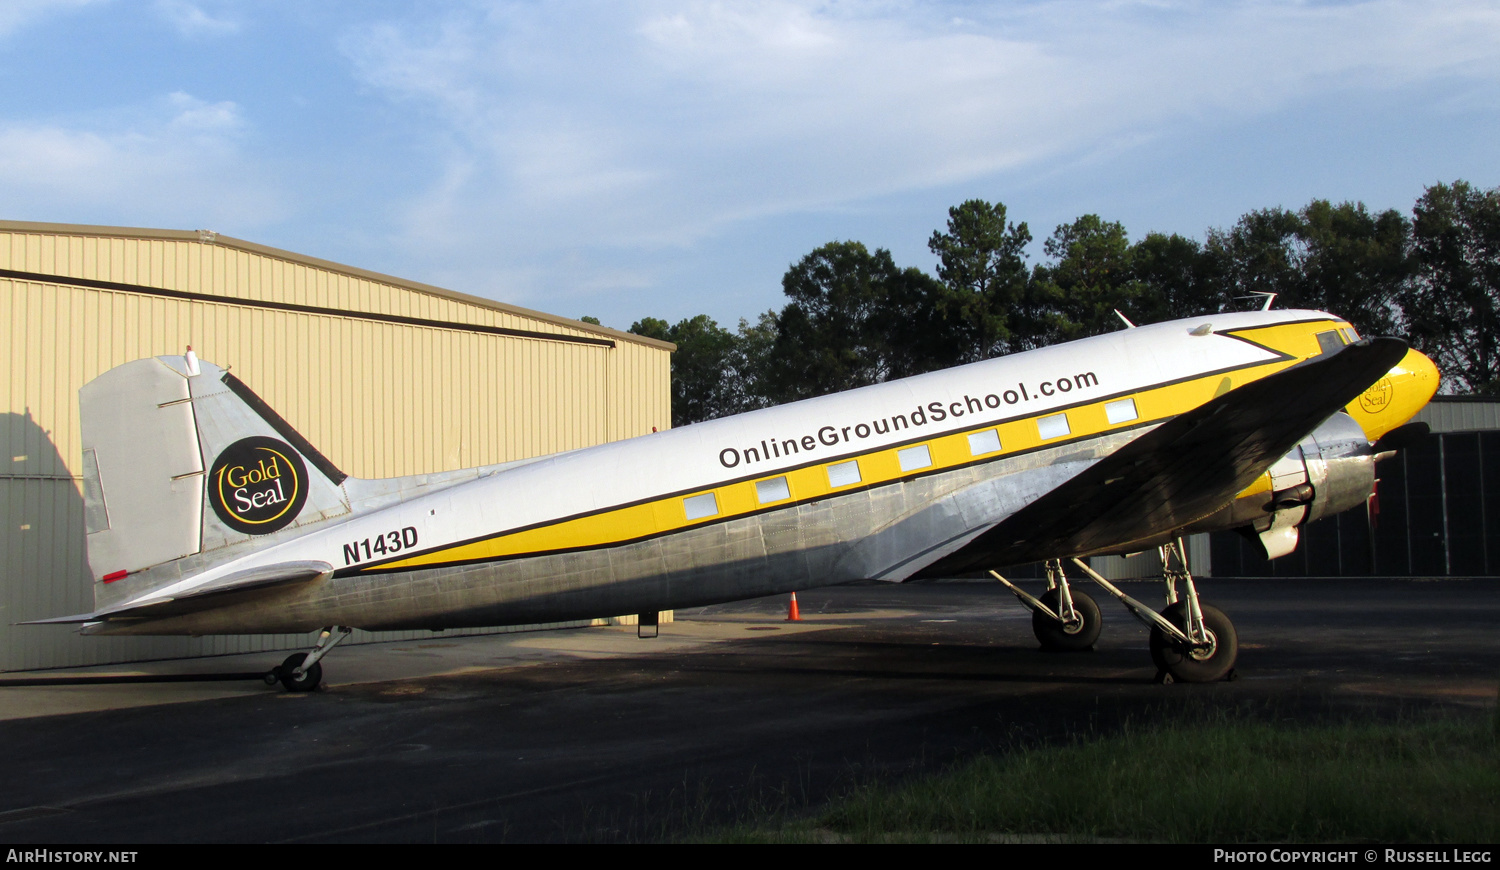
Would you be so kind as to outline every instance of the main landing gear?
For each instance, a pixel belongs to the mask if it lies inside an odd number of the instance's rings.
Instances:
[[[1064,652],[1084,651],[1092,648],[1102,629],[1102,616],[1096,602],[1089,596],[1070,588],[1060,560],[1048,560],[1046,564],[1048,587],[1040,598],[1032,596],[995,572],[990,572],[994,577],[1009,588],[1033,614],[1032,625],[1034,633],[1044,650]]]
[[[317,646],[309,653],[295,653],[285,659],[281,665],[266,673],[263,678],[267,685],[273,685],[279,681],[288,692],[310,692],[315,690],[321,682],[322,669],[319,660],[352,633],[352,628],[345,626],[331,626],[322,630]]]
[[[1119,601],[1151,630],[1149,646],[1159,682],[1209,682],[1232,677],[1238,649],[1234,625],[1223,612],[1214,607],[1201,604],[1186,561],[1182,538],[1159,548],[1162,563],[1166,606],[1160,614],[1128,595],[1076,557],[1070,561]],[[1045,651],[1090,650],[1100,633],[1102,619],[1096,603],[1085,594],[1070,589],[1060,560],[1047,561],[1048,589],[1040,598],[1034,597],[993,571],[989,573],[1010,589],[1033,614],[1033,632]],[[1179,598],[1178,582],[1184,587]]]

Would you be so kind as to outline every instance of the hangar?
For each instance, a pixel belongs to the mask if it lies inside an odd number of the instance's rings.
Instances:
[[[671,344],[208,232],[0,221],[0,323],[4,420],[0,424],[0,565],[0,670],[32,669],[305,647],[304,635],[191,638],[82,638],[63,626],[13,626],[18,621],[92,610],[92,581],[85,560],[77,390],[100,373],[133,359],[194,350],[202,358],[231,368],[347,474],[368,478],[411,475],[508,461],[600,444],[670,427]],[[365,641],[421,637],[425,631],[360,634]]]
[[[1413,420],[1429,424],[1432,435],[1377,466],[1377,494],[1366,511],[1354,510],[1315,521],[1306,528],[1303,543],[1294,554],[1272,561],[1265,560],[1241,537],[1231,532],[1215,533],[1209,546],[1214,573],[1237,577],[1338,577],[1342,576],[1437,577],[1500,577],[1500,399],[1490,396],[1439,396],[1435,396]]]
[[[1313,521],[1303,528],[1297,550],[1276,560],[1268,560],[1253,542],[1233,531],[1194,534],[1186,539],[1189,562],[1195,575],[1240,578],[1302,577],[1500,577],[1500,399],[1487,396],[1450,396],[1437,395],[1412,419],[1428,425],[1432,434],[1377,465],[1377,495],[1364,510],[1352,510]],[[1128,557],[1115,556],[1092,557],[1091,566],[1111,580],[1161,577],[1160,563],[1152,552]],[[1008,577],[1045,577],[1041,565],[1011,570]]]

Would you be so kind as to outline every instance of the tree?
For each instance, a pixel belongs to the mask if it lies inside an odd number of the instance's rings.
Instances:
[[[765,311],[752,323],[743,318],[739,321],[734,347],[723,375],[732,391],[732,414],[770,406],[777,403],[770,390],[772,365],[778,330],[778,319],[775,311]]]
[[[1026,340],[1031,347],[1105,333],[1122,326],[1116,310],[1134,319],[1143,316],[1137,307],[1145,285],[1136,279],[1132,268],[1131,247],[1123,225],[1118,222],[1105,222],[1098,215],[1088,214],[1069,224],[1059,225],[1044,245],[1044,250],[1055,262],[1051,265],[1039,265],[1033,270],[1031,307],[1036,325]]]
[[[670,342],[671,328],[665,320],[649,317],[645,317],[633,323],[628,332],[650,338]]]
[[[824,244],[790,267],[783,279],[783,291],[790,301],[776,318],[776,339],[767,372],[766,395],[778,404],[881,382],[891,376],[897,355],[892,337],[905,327],[898,324],[897,300],[911,295],[902,285],[920,280],[916,276],[902,274],[885,248],[871,253],[862,243],[849,241]]]
[[[1295,241],[1301,223],[1296,214],[1281,208],[1248,212],[1228,231],[1209,229],[1205,253],[1210,261],[1210,269],[1226,295],[1242,306],[1254,302],[1258,294],[1276,294],[1282,307],[1296,307],[1299,265]]]
[[[1247,213],[1229,232],[1210,230],[1208,254],[1216,263],[1214,269],[1231,297],[1248,297],[1258,293],[1277,293],[1277,306],[1328,311],[1346,317],[1363,334],[1389,334],[1397,328],[1395,301],[1410,273],[1409,249],[1410,223],[1393,208],[1372,216],[1363,203],[1344,202],[1336,206],[1325,200],[1314,200],[1297,213],[1278,208]]]
[[[739,386],[725,377],[736,351],[736,338],[706,315],[697,315],[668,328],[666,321],[648,317],[634,323],[629,331],[635,334],[675,343],[678,347],[671,360],[672,403],[672,426],[680,426],[739,412]]]
[[[935,363],[953,364],[989,358],[1009,350],[1012,319],[1026,291],[1028,275],[1024,249],[1033,239],[1026,223],[1007,223],[1007,209],[1002,203],[972,199],[950,209],[946,233],[934,232],[927,246],[939,258],[938,275],[946,292],[934,294],[926,308],[915,312],[922,337],[921,344],[930,348],[926,355]]]
[[[698,315],[680,322],[671,330],[672,340],[678,346],[672,360],[673,376],[673,426],[679,426],[737,412],[736,389],[724,376],[734,352],[735,337],[706,315]]]
[[[1410,247],[1411,225],[1405,216],[1393,209],[1371,215],[1363,203],[1344,202],[1336,206],[1325,200],[1314,200],[1300,212],[1301,224],[1298,235],[1303,247],[1302,276],[1297,305],[1342,314],[1364,335],[1391,335],[1397,330],[1397,298],[1411,273]]]
[[[1500,395],[1500,279],[1500,188],[1481,190],[1461,180],[1428,187],[1414,208],[1413,239],[1415,274],[1401,297],[1401,307],[1413,342],[1435,359],[1448,386],[1465,392]]]
[[[1168,235],[1152,232],[1132,246],[1129,257],[1134,278],[1140,285],[1140,294],[1136,300],[1136,310],[1147,323],[1214,313],[1224,310],[1232,303],[1224,294],[1222,284],[1201,244],[1193,239],[1174,234]]]

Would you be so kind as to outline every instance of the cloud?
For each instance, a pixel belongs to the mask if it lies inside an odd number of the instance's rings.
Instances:
[[[571,287],[593,278],[564,268],[577,249],[672,249],[757,218],[847,207],[873,198],[1028,171],[1055,171],[1060,164],[1144,146],[1185,129],[1239,122],[1330,93],[1386,90],[1439,79],[1493,93],[1500,68],[1500,12],[1490,3],[1355,2],[1067,2],[1038,5],[771,2],[475,4],[417,20],[389,20],[349,31],[340,44],[361,80],[407,113],[439,169],[427,194],[409,204],[404,237],[442,254],[481,244],[493,253],[534,263],[550,258]]]
[[[245,124],[233,102],[207,103],[180,91],[136,109],[131,122],[122,124],[118,110],[93,123],[0,122],[0,196],[7,204],[7,215],[16,219],[77,220],[84,214],[89,222],[168,226],[263,225],[284,210],[275,186],[246,159],[238,142]]]
[[[200,4],[181,0],[156,0],[154,7],[158,15],[166,21],[184,38],[196,38],[221,36],[239,32],[241,25],[235,18],[226,15],[216,16],[205,11]]]
[[[0,37],[7,36],[34,22],[51,15],[74,10],[101,0],[7,0],[0,4]]]

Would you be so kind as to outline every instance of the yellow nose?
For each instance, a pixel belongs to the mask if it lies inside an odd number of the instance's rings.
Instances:
[[[1371,442],[1376,441],[1382,435],[1409,421],[1435,394],[1440,384],[1440,374],[1434,363],[1425,355],[1411,348],[1401,361],[1345,408],[1360,425]]]

